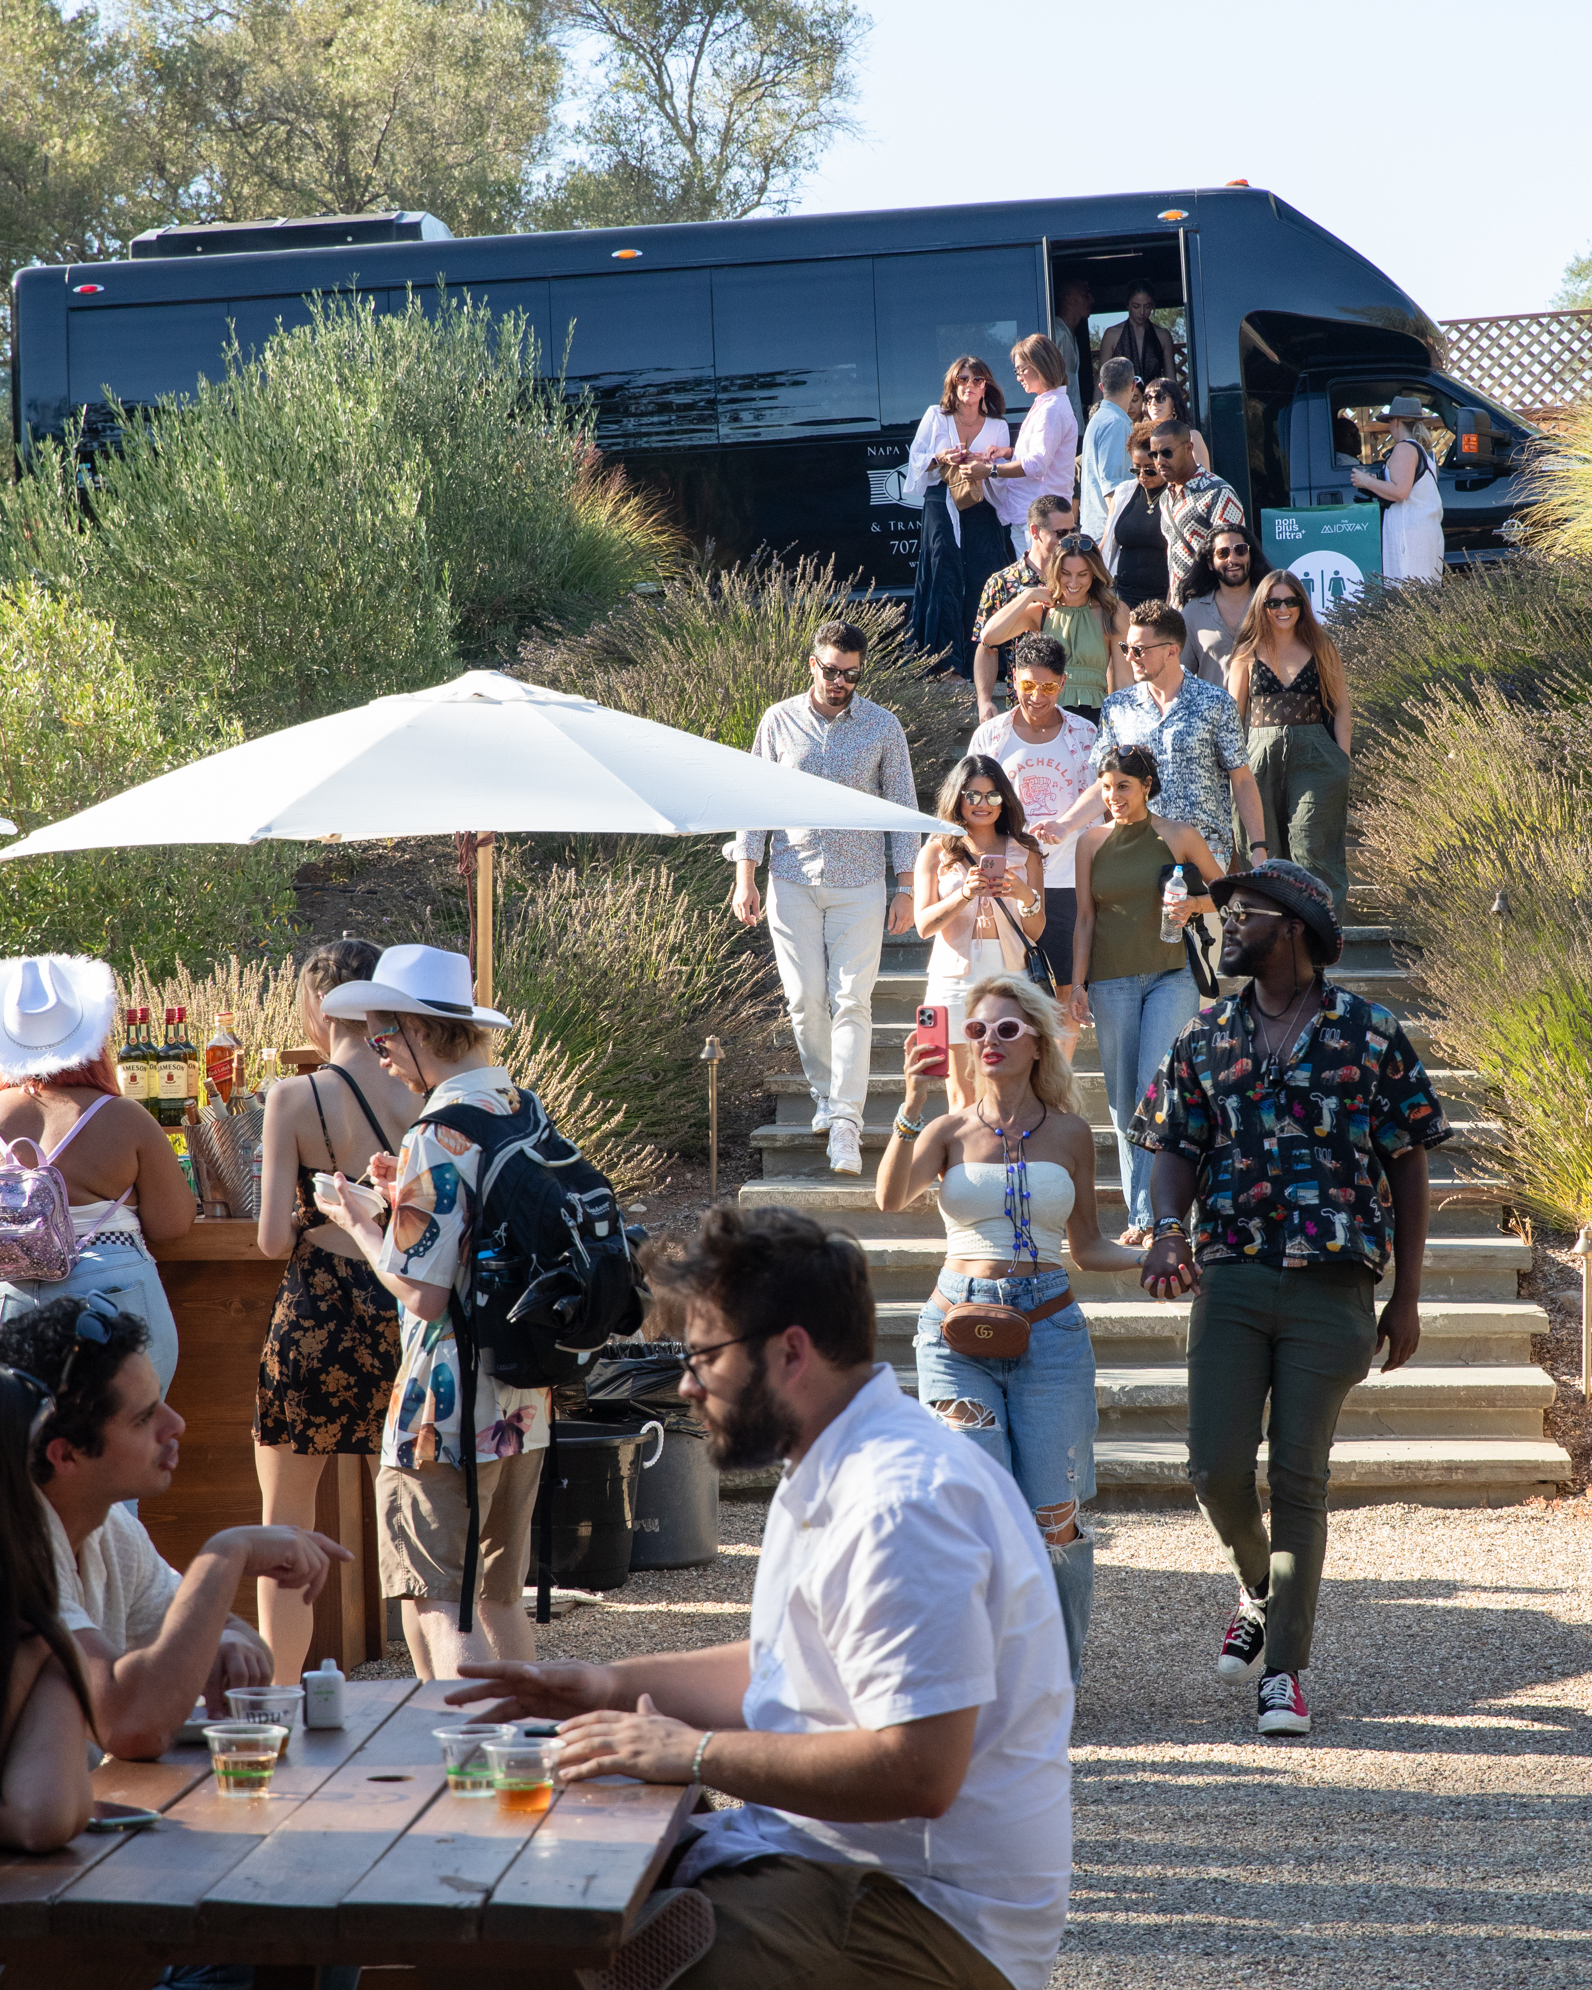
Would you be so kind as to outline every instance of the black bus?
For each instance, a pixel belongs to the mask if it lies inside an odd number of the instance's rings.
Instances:
[[[1363,257],[1269,192],[1240,187],[454,240],[429,217],[156,232],[125,262],[25,269],[15,276],[13,422],[19,439],[61,433],[73,410],[86,409],[89,438],[106,430],[105,387],[133,407],[218,375],[230,325],[247,353],[276,328],[306,322],[305,295],[355,287],[389,310],[437,287],[526,315],[555,371],[567,346],[567,389],[593,397],[600,444],[670,496],[690,533],[735,558],[765,547],[826,556],[893,592],[912,587],[920,513],[901,499],[902,470],[913,431],[953,356],[972,351],[991,363],[1016,420],[1027,406],[1007,359],[1017,337],[1053,329],[1062,293],[1079,279],[1093,291],[1093,336],[1124,314],[1130,290],[1150,284],[1215,465],[1252,509],[1350,501],[1349,469],[1378,452],[1377,409],[1398,392],[1414,392],[1441,416],[1440,479],[1449,560],[1497,557],[1509,541],[1527,423],[1442,372],[1442,333],[1408,296]]]

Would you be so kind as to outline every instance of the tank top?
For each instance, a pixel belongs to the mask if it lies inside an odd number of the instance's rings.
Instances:
[[[1312,655],[1290,684],[1284,685],[1258,653],[1251,659],[1249,721],[1251,726],[1283,727],[1325,725],[1327,718],[1316,661]]]
[[[1136,482],[1133,491],[1114,507],[1116,537],[1119,553],[1114,585],[1120,597],[1130,604],[1150,599],[1166,599],[1168,584],[1167,549],[1161,522],[1160,491],[1152,497]]]
[[[1154,975],[1187,965],[1184,942],[1163,943],[1159,936],[1164,871],[1178,861],[1148,818],[1142,822],[1114,827],[1094,857],[1090,875],[1096,922],[1089,964],[1090,983],[1140,975]],[[1204,888],[1196,881],[1190,891]]]
[[[939,1210],[946,1229],[947,1256],[974,1261],[1009,1261],[1013,1255],[1012,1222],[1005,1212],[1007,1187],[1005,1163],[999,1162],[956,1163],[944,1174],[939,1193]],[[1075,1192],[1071,1174],[1061,1163],[1027,1162],[1031,1233],[1041,1263],[1059,1265],[1063,1260],[1067,1220],[1074,1206]]]
[[[334,1072],[347,1083],[362,1113],[375,1135],[381,1151],[390,1154],[394,1152],[380,1123],[356,1081],[344,1068],[329,1063],[323,1066],[319,1074],[307,1074],[329,1162],[326,1172],[336,1173],[338,1165],[314,1076]],[[295,1227],[302,1231],[324,1226],[329,1221],[316,1205],[314,1198],[314,1175],[319,1171],[300,1163],[297,1170]]]
[[[1104,701],[1108,679],[1108,657],[1105,635],[1099,611],[1087,601],[1074,608],[1062,606],[1048,610],[1043,621],[1043,632],[1062,641],[1068,656],[1067,674],[1060,702],[1064,708],[1097,711]]]

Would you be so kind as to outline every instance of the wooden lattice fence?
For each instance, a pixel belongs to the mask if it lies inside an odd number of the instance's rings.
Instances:
[[[1592,399],[1592,309],[1491,317],[1442,322],[1448,341],[1448,371],[1524,416],[1551,425],[1572,406]]]

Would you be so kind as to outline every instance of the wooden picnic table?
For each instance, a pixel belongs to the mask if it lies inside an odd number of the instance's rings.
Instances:
[[[501,1811],[495,1801],[450,1796],[433,1728],[464,1717],[444,1704],[451,1683],[396,1679],[348,1683],[344,1730],[295,1730],[268,1797],[240,1801],[217,1794],[204,1747],[178,1747],[150,1764],[107,1761],[95,1774],[96,1796],[163,1812],[160,1824],[135,1832],[81,1835],[56,1854],[0,1853],[0,1990],[146,1990],[172,1962],[255,1964],[257,1990],[312,1990],[317,1965],[412,1967],[417,1990],[483,1989],[574,1990],[573,1967],[601,1966],[625,1937],[699,1796],[698,1789],[609,1779],[562,1789],[542,1815]]]

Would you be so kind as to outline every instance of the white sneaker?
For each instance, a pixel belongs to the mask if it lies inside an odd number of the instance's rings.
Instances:
[[[839,1174],[855,1176],[860,1175],[862,1166],[859,1128],[851,1120],[837,1119],[830,1124],[828,1147],[828,1161],[831,1171]]]
[[[822,1135],[828,1132],[832,1124],[830,1101],[826,1098],[821,1098],[817,1102],[811,1123],[811,1132],[815,1135]]]

